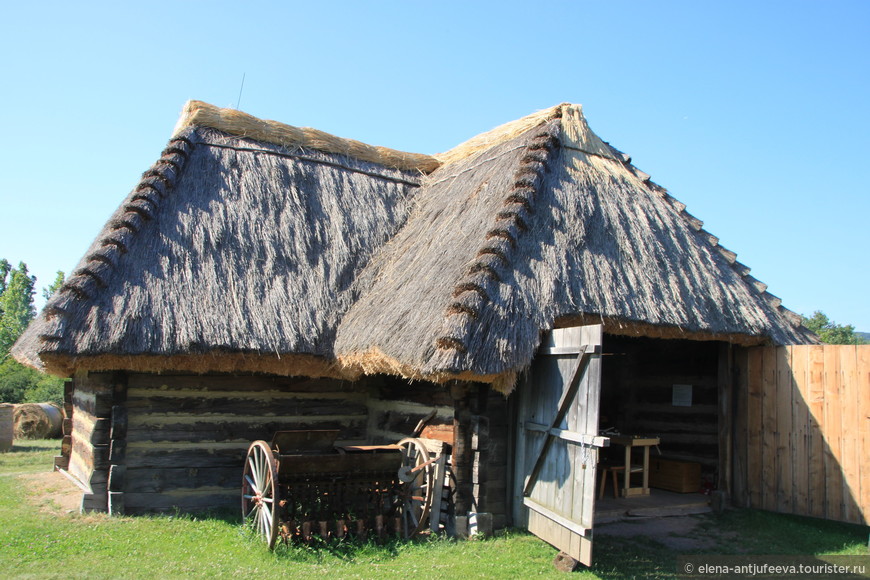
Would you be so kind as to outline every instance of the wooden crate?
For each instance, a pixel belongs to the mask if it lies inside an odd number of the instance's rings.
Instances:
[[[658,458],[650,458],[649,484],[652,487],[682,493],[688,493],[699,492],[701,485],[701,467],[700,463]]]

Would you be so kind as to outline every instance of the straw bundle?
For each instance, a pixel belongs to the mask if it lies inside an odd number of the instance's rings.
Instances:
[[[15,405],[14,412],[14,435],[16,439],[33,439],[56,438],[61,436],[63,416],[61,409],[53,403],[30,403],[26,404]]]
[[[14,412],[14,405],[6,403],[0,404],[0,452],[5,452],[10,450],[13,444],[14,422],[13,416]]]

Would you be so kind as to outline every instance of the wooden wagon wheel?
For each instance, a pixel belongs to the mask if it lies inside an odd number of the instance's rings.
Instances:
[[[405,538],[411,538],[424,528],[431,508],[433,497],[434,462],[437,458],[431,458],[428,450],[421,440],[414,438],[404,438],[397,444],[401,447],[402,463],[398,473],[398,479],[402,483],[397,504],[401,514],[402,532]]]
[[[261,440],[253,442],[249,447],[246,458],[242,486],[242,512],[245,524],[258,534],[267,542],[269,549],[273,548],[278,538],[280,490],[278,485],[277,462],[269,444]]]

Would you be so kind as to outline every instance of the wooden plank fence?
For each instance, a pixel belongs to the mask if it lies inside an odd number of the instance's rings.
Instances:
[[[870,346],[802,345],[783,347],[757,347],[736,355],[734,442],[734,503],[742,506],[862,524],[870,523]]]

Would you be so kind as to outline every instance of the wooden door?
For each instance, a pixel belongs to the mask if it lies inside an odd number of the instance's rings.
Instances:
[[[587,566],[591,564],[592,531],[594,512],[596,469],[599,448],[608,445],[609,439],[598,435],[602,331],[601,325],[556,329],[546,336],[530,371],[519,392],[514,509],[515,521],[539,537]]]

